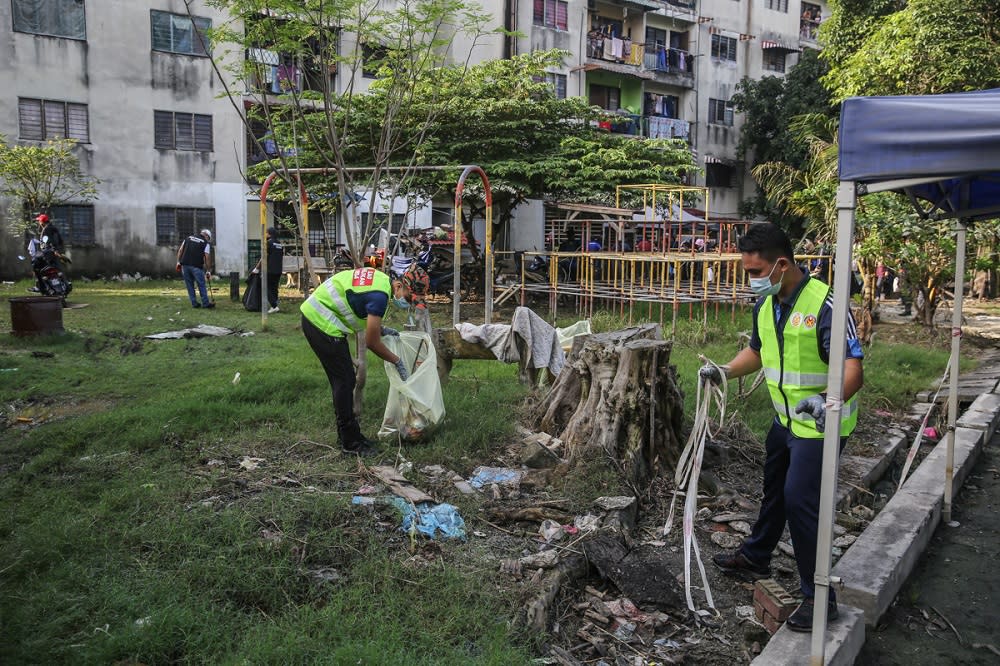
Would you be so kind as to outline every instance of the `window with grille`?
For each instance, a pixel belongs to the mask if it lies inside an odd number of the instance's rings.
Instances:
[[[204,56],[208,55],[209,42],[207,32],[211,27],[211,19],[151,10],[151,41],[153,50],[182,54]]]
[[[788,13],[788,0],[766,0],[765,5],[767,9]]]
[[[546,81],[552,86],[556,99],[566,99],[567,95],[567,76],[562,74],[546,72],[545,77]]]
[[[533,24],[561,30],[568,30],[568,2],[565,0],[534,0]]]
[[[180,243],[187,237],[195,234],[202,229],[208,229],[212,232],[213,242],[217,241],[215,230],[215,210],[210,208],[164,207],[156,207],[156,242],[157,246],[179,247]]]
[[[96,244],[94,220],[94,207],[90,205],[62,205],[51,207],[48,212],[51,220],[60,231],[65,245],[78,247],[85,246],[92,246]]]
[[[706,184],[707,187],[735,187],[736,183],[735,180],[736,172],[735,168],[729,165],[716,163],[705,164]]]
[[[711,35],[711,57],[735,62],[737,58],[736,50],[737,46],[737,39],[717,34]]]
[[[763,50],[763,68],[768,71],[781,72],[786,72],[786,52],[780,49],[772,49]]]
[[[734,108],[732,103],[727,101],[709,98],[709,112],[708,123],[713,124],[731,126],[734,124]]]
[[[208,115],[163,111],[154,111],[154,147],[163,149],[209,151],[213,151],[213,139],[212,116]]]
[[[89,143],[89,118],[87,105],[54,100],[18,98],[18,109],[19,135],[21,139],[42,141],[47,139],[68,138],[85,143]]]
[[[86,28],[84,0],[12,0],[13,20],[13,29],[18,32],[82,40],[86,40]]]

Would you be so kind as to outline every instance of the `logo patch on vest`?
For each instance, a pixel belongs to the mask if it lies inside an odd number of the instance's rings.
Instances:
[[[817,323],[817,319],[815,315],[810,314],[805,317],[804,323],[804,327],[809,330],[814,329]]]
[[[790,318],[789,323],[790,327],[799,327],[802,323],[803,315],[799,312],[794,312]]]
[[[355,269],[353,276],[352,286],[358,287],[365,286],[370,286],[373,284],[375,275],[375,269],[368,267]]]

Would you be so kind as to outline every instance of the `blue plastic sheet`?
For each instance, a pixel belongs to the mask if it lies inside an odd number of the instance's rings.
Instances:
[[[490,467],[481,467],[476,469],[474,476],[469,479],[469,484],[475,488],[480,489],[486,485],[497,484],[501,485],[505,484],[516,485],[520,480],[523,473],[513,469]]]
[[[439,532],[444,539],[451,538],[466,539],[465,524],[456,507],[447,503],[435,504],[431,502],[424,502],[414,505],[399,497],[392,499],[394,505],[403,513],[402,531],[409,532],[413,526],[414,520],[416,520],[415,530],[434,540]]]

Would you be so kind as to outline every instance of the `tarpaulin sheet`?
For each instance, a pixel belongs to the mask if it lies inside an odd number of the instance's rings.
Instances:
[[[959,213],[1000,206],[1000,89],[973,92],[917,96],[855,97],[843,101],[840,127],[839,150],[840,180],[872,184],[892,180],[941,176],[941,181],[909,188],[917,197],[930,201],[940,200],[943,191],[953,190],[948,197],[951,210]],[[969,198],[963,205],[959,188],[953,187],[963,180],[969,180]]]

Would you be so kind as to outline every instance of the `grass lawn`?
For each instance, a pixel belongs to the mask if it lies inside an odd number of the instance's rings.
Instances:
[[[77,282],[70,301],[90,305],[62,312],[66,335],[15,339],[6,320],[0,329],[0,577],[0,663],[169,663],[521,664],[530,662],[539,638],[513,628],[519,601],[506,590],[497,575],[498,553],[487,551],[476,538],[415,550],[390,509],[353,506],[351,496],[370,479],[355,459],[339,455],[328,382],[299,330],[298,302],[289,291],[264,332],[259,319],[216,289],[219,306],[215,311],[191,310],[181,280],[128,283]],[[495,463],[512,441],[530,398],[514,367],[490,361],[457,361],[444,391],[448,419],[430,442],[405,447],[400,453],[417,467],[439,463],[467,477],[477,465]],[[943,336],[911,343],[877,342],[869,351],[863,400],[884,409],[903,409],[944,371],[948,341]],[[682,317],[672,353],[690,404],[701,352],[722,364],[736,352],[736,331],[750,329],[748,313],[726,313],[709,316],[709,331]],[[611,469],[559,479],[551,495],[573,497],[579,510],[616,483]],[[364,431],[373,435],[380,423],[388,384],[380,362],[371,354],[364,406]],[[225,326],[249,335],[155,342],[142,336],[200,324]],[[759,436],[772,418],[763,389],[737,408]],[[480,519],[481,498],[456,495],[446,499],[459,507],[471,532],[492,529]],[[619,327],[617,318],[603,313],[592,321],[596,331]],[[4,297],[25,296],[25,281],[0,288]],[[436,305],[435,323],[449,324],[451,304]],[[403,315],[393,308],[385,323],[402,328]],[[397,450],[390,446],[382,461],[391,465]]]

